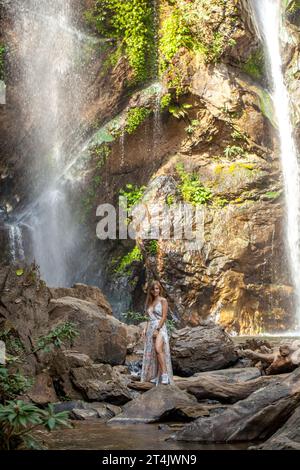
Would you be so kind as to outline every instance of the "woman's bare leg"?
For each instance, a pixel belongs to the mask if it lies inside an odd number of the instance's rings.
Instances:
[[[167,371],[166,370],[166,365],[165,356],[163,348],[163,343],[164,345],[163,339],[161,334],[157,334],[159,335],[156,338],[155,344],[155,348],[159,365],[159,368],[162,372],[164,375]]]

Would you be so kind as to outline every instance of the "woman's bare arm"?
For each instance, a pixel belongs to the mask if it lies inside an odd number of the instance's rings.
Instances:
[[[158,325],[158,329],[159,329],[163,326],[167,319],[168,305],[168,303],[166,299],[162,299],[162,317]]]

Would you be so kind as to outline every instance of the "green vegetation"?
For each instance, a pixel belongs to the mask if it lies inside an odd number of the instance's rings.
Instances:
[[[265,192],[265,196],[269,199],[276,199],[281,195],[281,191],[270,191],[266,193]]]
[[[224,150],[224,154],[226,158],[230,158],[238,156],[242,156],[245,154],[245,150],[241,147],[232,145],[234,146],[227,146]]]
[[[247,141],[247,137],[246,134],[236,129],[231,133],[231,136],[234,140]]]
[[[14,366],[14,370],[12,371],[8,368],[4,366],[0,366],[0,396],[5,399],[12,399],[28,390],[32,385],[32,380],[22,375],[19,371],[17,365],[23,362],[27,356],[34,354],[40,351],[49,352],[51,346],[59,348],[67,341],[72,344],[73,340],[79,335],[74,324],[70,322],[66,322],[59,325],[54,328],[47,334],[37,339],[36,345],[30,352],[26,352],[19,338],[15,338],[13,332],[9,330],[1,332],[0,338],[4,340],[7,345],[7,357],[8,363]]]
[[[284,0],[284,6],[288,14],[293,14],[297,12],[300,8],[300,0]]]
[[[13,332],[9,330],[5,330],[1,332],[1,338],[5,339],[8,347],[7,354],[8,367],[0,365],[0,449],[35,448],[39,446],[38,442],[33,438],[32,433],[36,428],[42,426],[50,431],[59,426],[69,426],[67,412],[58,413],[54,413],[53,405],[48,405],[48,409],[40,409],[36,405],[25,403],[21,400],[13,401],[18,396],[26,392],[33,384],[33,379],[25,377],[18,371],[18,364],[23,364],[26,357],[35,354],[39,351],[49,352],[51,346],[55,348],[60,348],[65,342],[72,343],[74,339],[79,334],[72,322],[68,322],[57,325],[47,334],[37,339],[36,346],[28,352],[18,344],[17,351],[17,355],[13,356],[9,355],[16,347],[16,337],[13,342],[9,339]]]
[[[183,47],[190,50],[194,50],[196,46],[196,42],[179,8],[174,6],[174,8],[169,16],[166,17],[162,24],[160,35],[159,49],[160,51],[160,68],[162,74],[164,72],[180,48]]]
[[[199,120],[192,120],[190,124],[185,128],[185,131],[190,135],[194,134],[196,129],[199,125],[200,124]]]
[[[229,204],[229,200],[226,198],[218,196],[215,196],[213,200],[213,204],[214,206],[222,208]]]
[[[100,171],[103,167],[107,161],[111,153],[111,148],[106,144],[101,144],[92,146],[89,151],[94,163],[96,172],[94,173],[93,178],[89,181],[89,185],[85,192],[85,193],[81,200],[81,215],[80,213],[81,222],[84,223],[85,219],[92,209],[94,205],[96,194],[102,179],[102,175]]]
[[[139,126],[143,123],[146,118],[150,115],[151,111],[150,109],[143,107],[135,107],[130,109],[127,113],[125,128],[125,132],[129,134],[133,134]]]
[[[145,248],[148,255],[153,256],[155,256],[157,254],[158,250],[158,241],[156,240],[150,240],[145,244]]]
[[[0,43],[0,80],[3,80],[4,78],[4,63],[5,47],[4,45]]]
[[[183,164],[177,164],[176,169],[181,181],[180,180],[179,188],[184,201],[188,202],[194,205],[203,204],[207,204],[212,198],[212,194],[210,189],[204,187],[199,179],[198,175],[194,174],[188,174],[184,169]]]
[[[169,106],[169,111],[174,117],[178,119],[187,117],[188,115],[188,109],[192,108],[192,105],[187,103],[182,103],[184,104],[174,104]]]
[[[175,200],[175,196],[173,194],[169,194],[166,199],[166,204],[170,207],[173,203],[174,205]]]
[[[265,64],[264,54],[262,49],[258,49],[252,53],[244,64],[242,64],[242,70],[254,79],[258,80],[262,78],[264,73],[264,62]]]
[[[144,194],[146,187],[147,186],[139,186],[141,187],[131,184],[127,184],[125,188],[120,190],[119,195],[126,198],[127,200],[127,207],[128,211],[139,202],[142,198]]]
[[[124,313],[123,312],[122,317],[123,317],[125,322],[129,324],[137,325],[140,323],[148,320],[148,317],[138,312],[129,311]]]
[[[169,335],[171,335],[173,331],[176,327],[175,323],[172,319],[168,319],[166,320],[166,324],[167,330]]]
[[[136,82],[143,82],[154,74],[155,54],[154,7],[152,0],[97,0],[94,7],[86,12],[85,16],[88,22],[94,25],[97,30],[103,37],[116,39],[118,47],[115,54],[119,55],[121,47],[126,54],[129,62],[134,72]],[[113,62],[117,59],[114,56]]]
[[[53,328],[48,334],[43,336],[38,339],[36,348],[33,351],[34,354],[40,350],[46,351],[44,352],[49,352],[49,347],[52,345],[57,348],[59,348],[66,342],[72,346],[75,339],[79,334],[74,323],[70,322],[66,322],[61,324],[60,324]]]
[[[266,118],[270,121],[274,128],[277,128],[277,123],[274,117],[275,116],[272,99],[270,95],[267,91],[262,89],[259,94],[260,103],[260,107],[261,111]]]
[[[71,427],[68,421],[68,412],[55,413],[53,405],[49,404],[47,409],[41,409],[33,404],[25,403],[21,400],[9,401],[5,404],[0,404],[0,450],[12,450],[20,448],[34,449],[41,448],[38,442],[33,438],[32,434],[35,429],[42,426],[49,431],[61,426],[67,427]]]
[[[117,267],[114,268],[114,272],[117,274],[121,274],[122,275],[126,274],[130,274],[130,267],[133,262],[143,261],[141,260],[143,259],[141,249],[136,245],[133,249],[122,258],[121,259],[118,264]]]
[[[0,396],[5,397],[5,399],[13,399],[19,395],[23,394],[31,388],[34,382],[33,379],[26,377],[18,371],[14,372],[10,372],[6,367],[0,365]]]
[[[162,111],[163,110],[169,107],[171,103],[172,99],[172,95],[170,93],[166,93],[166,94],[162,96],[160,103],[160,107]]]

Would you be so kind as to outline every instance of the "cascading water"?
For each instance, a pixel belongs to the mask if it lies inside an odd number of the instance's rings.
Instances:
[[[32,154],[29,162],[30,172],[26,175],[28,187],[27,195],[30,202],[21,217],[21,222],[30,228],[32,256],[40,267],[41,274],[49,285],[69,285],[70,258],[73,257],[76,249],[77,227],[69,207],[66,185],[61,177],[68,162],[70,142],[75,146],[80,128],[80,111],[83,92],[81,78],[77,72],[80,59],[81,44],[85,39],[73,24],[72,0],[14,0],[9,2],[9,10],[13,23],[14,34],[17,39],[17,58],[23,84],[22,95],[20,99],[24,118],[24,128],[30,128],[30,145]],[[11,250],[15,249],[11,243]],[[17,230],[15,224],[13,230]]]
[[[281,0],[251,0],[258,28],[261,34],[264,44],[266,55],[266,62],[269,74],[270,83],[272,87],[271,91],[276,115],[280,147],[281,159],[284,183],[286,206],[286,229],[288,252],[290,262],[291,274],[295,289],[297,305],[297,314],[298,327],[300,324],[300,182],[299,167],[297,151],[293,137],[293,130],[290,115],[290,106],[288,90],[285,84],[282,66],[280,36],[282,12],[281,9]]]

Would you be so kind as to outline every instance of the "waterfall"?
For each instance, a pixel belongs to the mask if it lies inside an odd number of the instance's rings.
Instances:
[[[24,249],[23,245],[22,234],[20,227],[17,225],[11,225],[8,227],[9,239],[11,257],[13,262],[20,261],[24,261],[25,257]]]
[[[80,113],[83,99],[82,78],[78,73],[82,43],[87,39],[76,27],[72,9],[72,0],[13,0],[8,2],[8,9],[13,25],[13,30],[16,41],[16,48],[14,52],[22,81],[22,88],[20,100],[23,118],[23,126],[30,138],[30,159],[28,163],[29,170],[25,176],[28,188],[27,195],[29,200],[21,221],[30,227],[32,252],[32,257],[40,267],[41,275],[50,286],[61,286],[70,284],[71,260],[77,257],[76,248],[78,225],[73,218],[68,199],[68,187],[61,177],[70,157],[70,145],[74,146],[78,142],[81,128]]]
[[[300,184],[299,167],[297,151],[293,136],[293,131],[290,114],[290,106],[288,90],[285,84],[282,64],[280,38],[281,21],[282,19],[281,0],[251,0],[254,9],[256,21],[263,40],[266,54],[266,62],[271,86],[271,90],[276,116],[280,146],[281,161],[283,176],[285,193],[286,211],[286,233],[289,259],[292,278],[296,293],[297,309],[296,313],[298,324],[300,324],[300,220]]]

